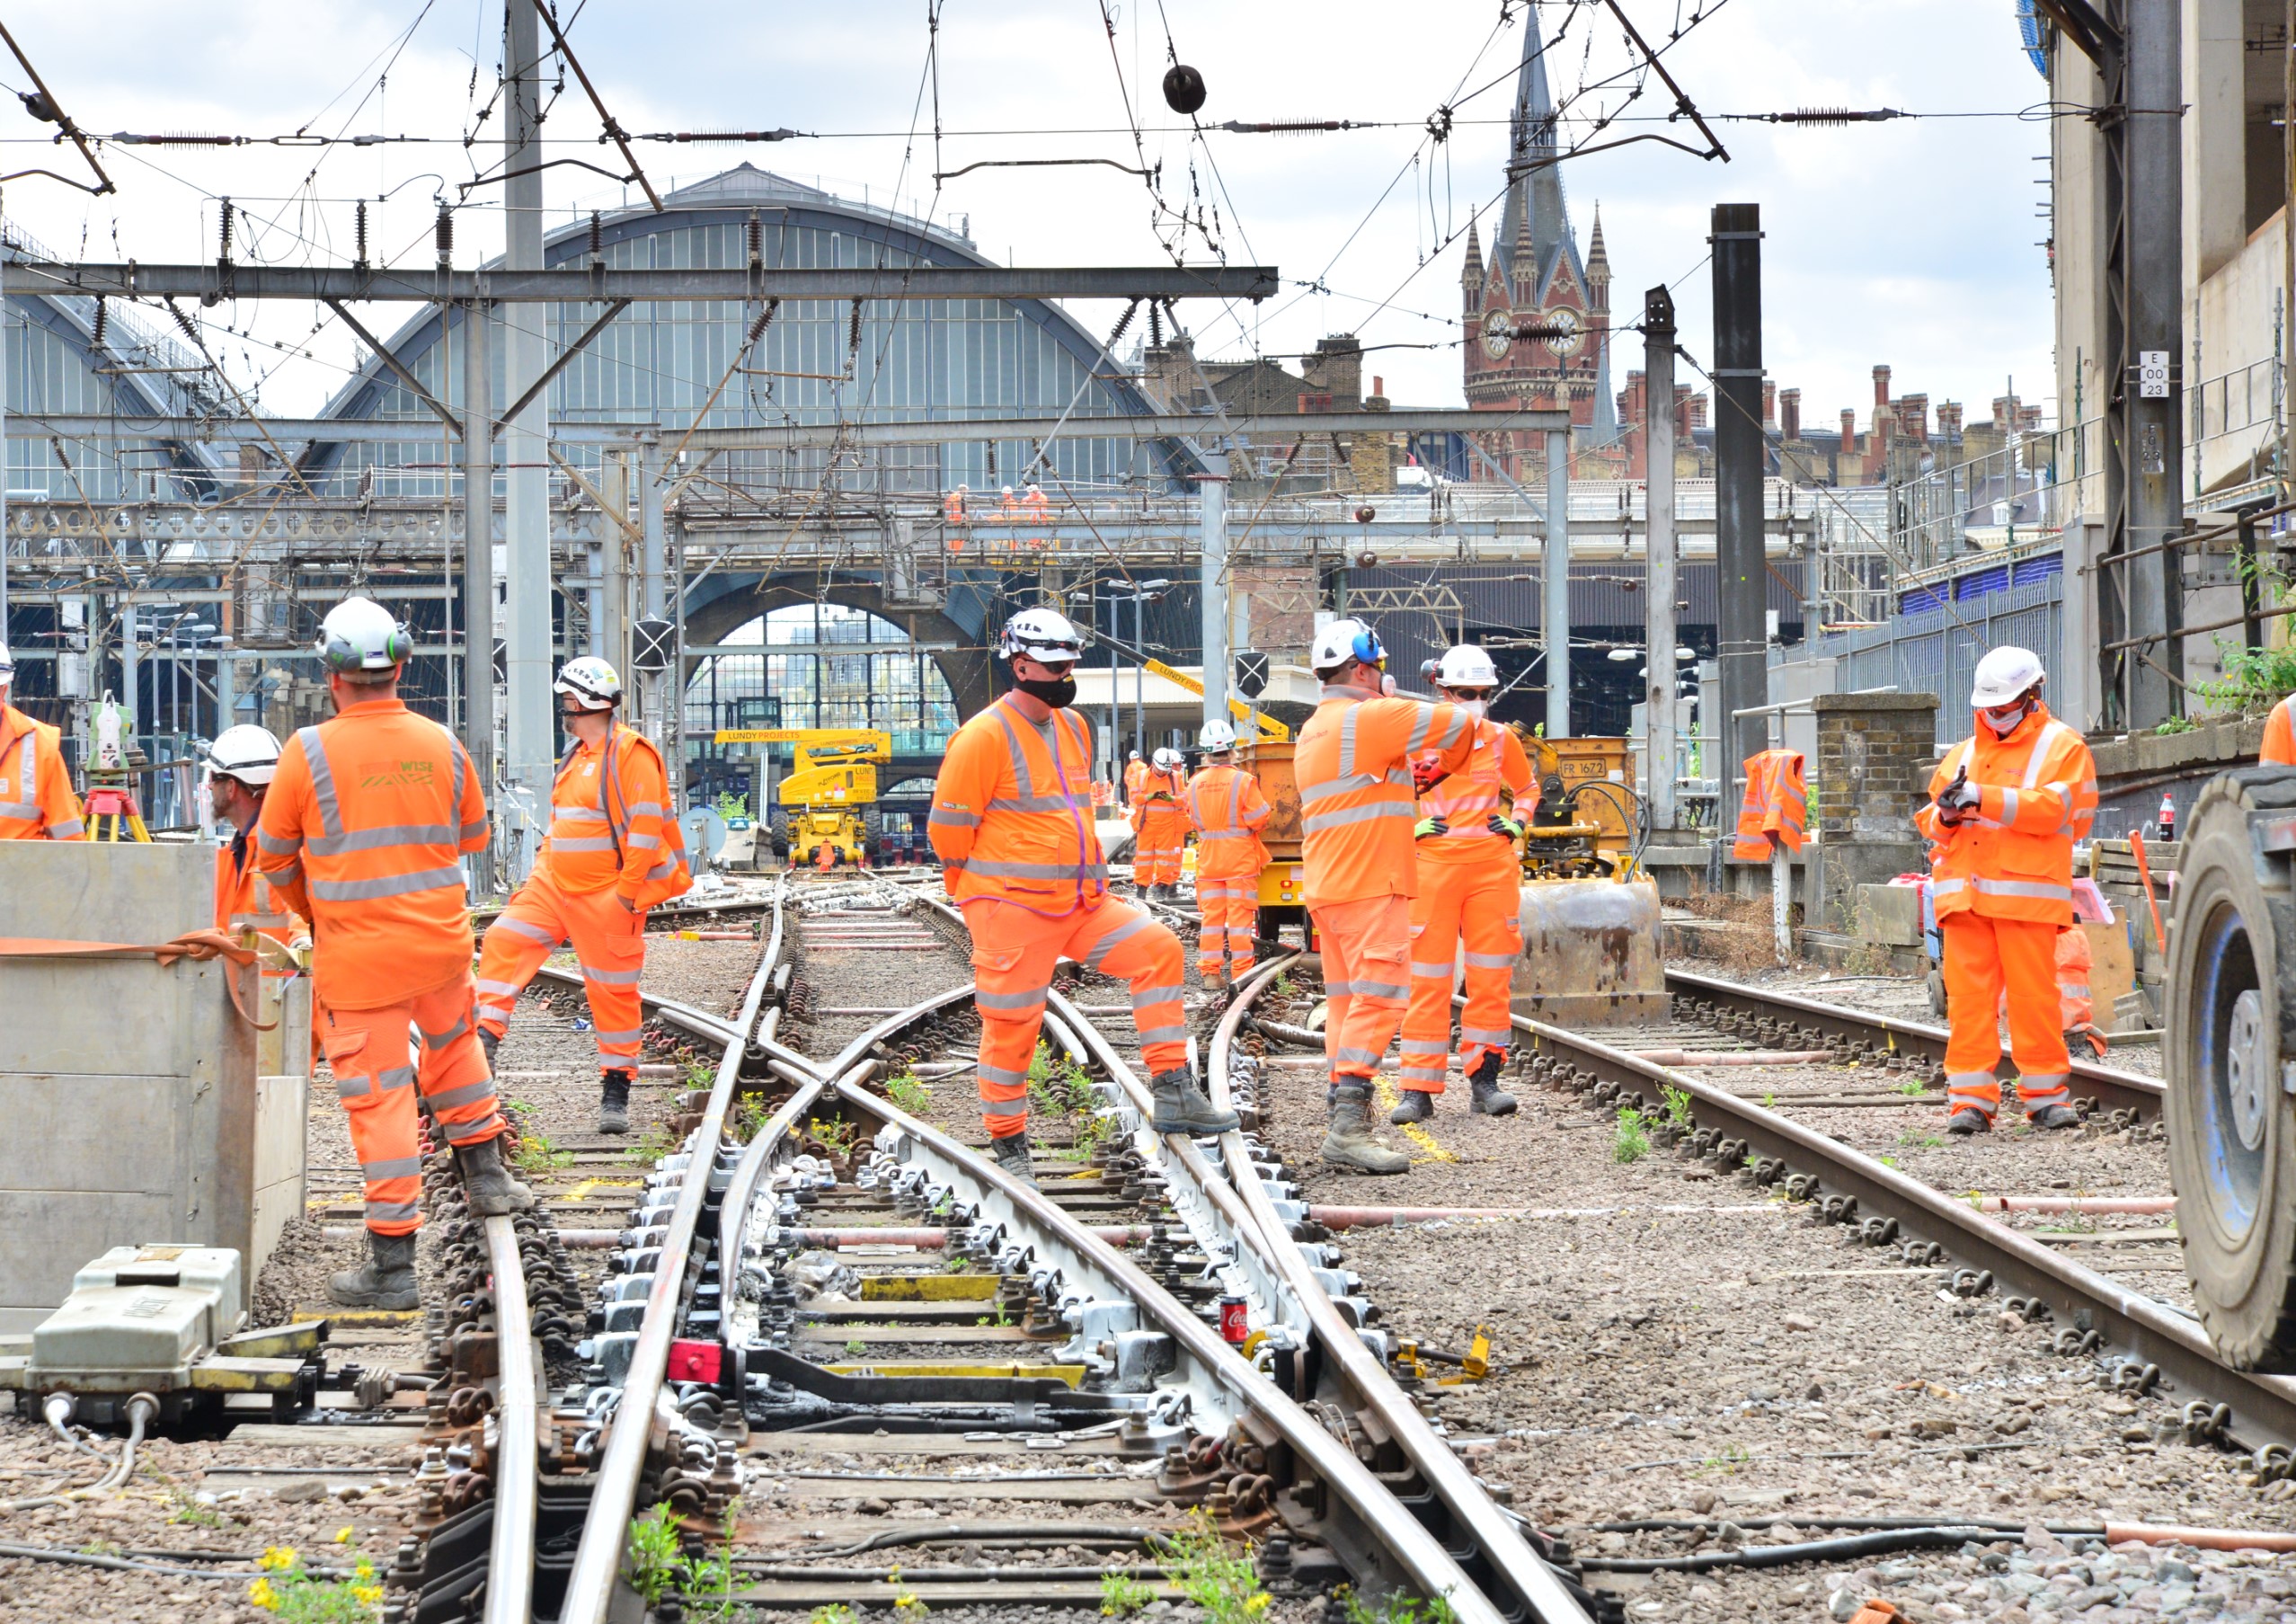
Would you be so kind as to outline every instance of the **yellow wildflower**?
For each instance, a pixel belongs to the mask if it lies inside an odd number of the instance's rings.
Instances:
[[[372,1606],[379,1605],[384,1596],[384,1588],[379,1585],[354,1585],[351,1593],[355,1599],[364,1605]]]
[[[1272,1598],[1267,1593],[1261,1593],[1249,1597],[1245,1603],[1245,1611],[1249,1615],[1255,1617],[1266,1611],[1271,1604]]]
[[[282,1599],[267,1578],[258,1578],[250,1584],[248,1592],[249,1600],[254,1606],[266,1611],[278,1611]]]
[[[339,1544],[348,1544],[354,1538],[354,1528],[350,1525],[345,1525],[337,1531],[332,1537],[332,1542]]]
[[[287,1572],[296,1566],[298,1552],[293,1547],[268,1547],[258,1560],[258,1566],[266,1572]]]

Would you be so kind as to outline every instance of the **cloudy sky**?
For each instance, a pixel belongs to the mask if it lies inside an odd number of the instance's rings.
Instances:
[[[836,5],[697,0],[558,0],[574,48],[617,119],[633,132],[793,128],[810,138],[746,147],[641,144],[639,158],[664,191],[741,160],[956,223],[995,259],[1024,263],[1165,263],[1173,209],[1205,207],[1184,252],[1280,267],[1286,291],[1260,307],[1185,306],[1207,353],[1298,352],[1328,332],[1356,331],[1398,404],[1458,404],[1459,236],[1497,198],[1526,5],[1486,0],[944,0],[930,54],[926,0],[846,0]],[[1684,28],[1664,61],[1707,114],[1882,105],[1934,116],[1832,129],[1716,121],[1727,164],[1646,142],[1570,161],[1565,181],[1581,240],[1599,201],[1623,313],[1662,280],[1675,288],[1685,349],[1710,360],[1705,231],[1714,202],[1757,201],[1765,223],[1766,364],[1780,386],[1803,389],[1805,422],[1871,403],[1870,368],[1891,363],[1897,389],[1967,402],[1976,421],[2012,375],[2028,401],[2052,395],[2043,123],[2013,117],[2045,95],[2003,0],[1624,0],[1653,43]],[[460,189],[499,157],[500,0],[78,0],[16,12],[10,27],[63,105],[88,132],[419,137],[363,146],[251,145],[223,150],[105,144],[98,154],[120,190],[99,199],[33,175],[5,185],[7,221],[64,254],[173,262],[213,257],[219,196],[253,216],[238,255],[281,264],[349,259],[354,199],[372,200],[377,254],[427,264],[437,197],[461,203],[457,262],[500,246],[499,188]],[[210,312],[235,377],[276,413],[315,410],[341,380],[351,344],[306,306]],[[1628,104],[1621,31],[1597,4],[1538,6],[1558,99],[1592,81],[1574,111],[1627,115],[1594,140],[1656,133],[1698,144],[1694,129],[1636,118],[1667,108],[1660,84]],[[1191,134],[1160,98],[1169,41],[1210,86],[1202,121],[1347,119],[1377,127],[1321,135]],[[553,157],[616,166],[571,77],[546,127]],[[0,110],[9,167],[85,172],[12,101]],[[624,186],[569,164],[545,181],[554,221],[620,202]],[[1160,170],[1158,189],[1108,165],[994,167],[934,181],[976,161],[1086,157]],[[1425,122],[1449,106],[1449,138],[1432,141]],[[0,84],[25,89],[22,69],[0,59]],[[1628,338],[1613,379],[1639,358]],[[1102,330],[1113,313],[1080,308]]]

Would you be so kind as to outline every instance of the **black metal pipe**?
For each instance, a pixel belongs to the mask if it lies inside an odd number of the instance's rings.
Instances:
[[[1906,1550],[1956,1548],[1973,1540],[1989,1544],[1999,1531],[1977,1525],[1928,1526],[1875,1531],[1839,1539],[1662,1558],[1579,1557],[1579,1565],[1588,1571],[1617,1573],[1700,1572],[1729,1567],[1764,1568],[1844,1560]]]
[[[1762,323],[1759,205],[1717,203],[1711,211],[1712,290],[1714,327],[1714,436],[1716,488],[1716,585],[1721,704],[1700,721],[1724,757],[1718,776],[1730,785],[1739,761],[1768,746],[1764,718],[1738,714],[1767,703],[1767,562],[1765,551]],[[1717,841],[1735,825],[1740,791],[1733,787],[1717,819]],[[1658,669],[1659,652],[1652,651],[1653,670]]]

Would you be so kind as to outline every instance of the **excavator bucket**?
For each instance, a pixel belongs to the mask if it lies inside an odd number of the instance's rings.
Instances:
[[[1531,877],[1522,883],[1520,918],[1523,947],[1511,980],[1511,1007],[1517,1014],[1568,1025],[1624,1025],[1664,1021],[1671,1011],[1663,977],[1662,910],[1656,885],[1649,880]]]

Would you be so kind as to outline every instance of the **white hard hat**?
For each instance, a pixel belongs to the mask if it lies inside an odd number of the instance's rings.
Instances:
[[[1214,720],[1207,723],[1200,732],[1199,746],[1208,751],[1225,751],[1235,748],[1237,736],[1234,724],[1225,720]]]
[[[598,657],[585,656],[566,662],[553,685],[554,693],[573,696],[587,711],[609,709],[623,697],[623,685],[616,670],[607,661]]]
[[[324,619],[316,648],[328,670],[340,673],[392,669],[403,663],[412,652],[411,638],[391,612],[370,599],[354,596],[336,606]]]
[[[1129,753],[1129,760],[1137,761],[1142,759],[1140,750],[1133,749]]]
[[[1319,671],[1335,669],[1352,660],[1376,665],[1384,661],[1387,654],[1373,630],[1367,624],[1350,618],[1334,619],[1318,630],[1313,641],[1310,661],[1311,669]]]
[[[1077,628],[1065,616],[1051,608],[1040,607],[1025,609],[1008,619],[1000,635],[999,652],[1008,661],[1022,654],[1043,663],[1075,662],[1082,652],[1082,639]]]
[[[209,775],[230,777],[251,785],[268,785],[272,780],[282,746],[275,735],[259,724],[241,723],[224,730],[207,749]]]
[[[1973,708],[1985,709],[2007,706],[2046,678],[2039,656],[2021,647],[2005,646],[1989,651],[1976,666],[1971,702]]]
[[[1487,653],[1476,645],[1459,644],[1448,650],[1437,663],[1433,680],[1445,688],[1496,688],[1499,679],[1495,666]]]
[[[1154,764],[1157,769],[1168,771],[1181,767],[1183,759],[1180,750],[1166,747],[1159,749],[1155,752]]]

